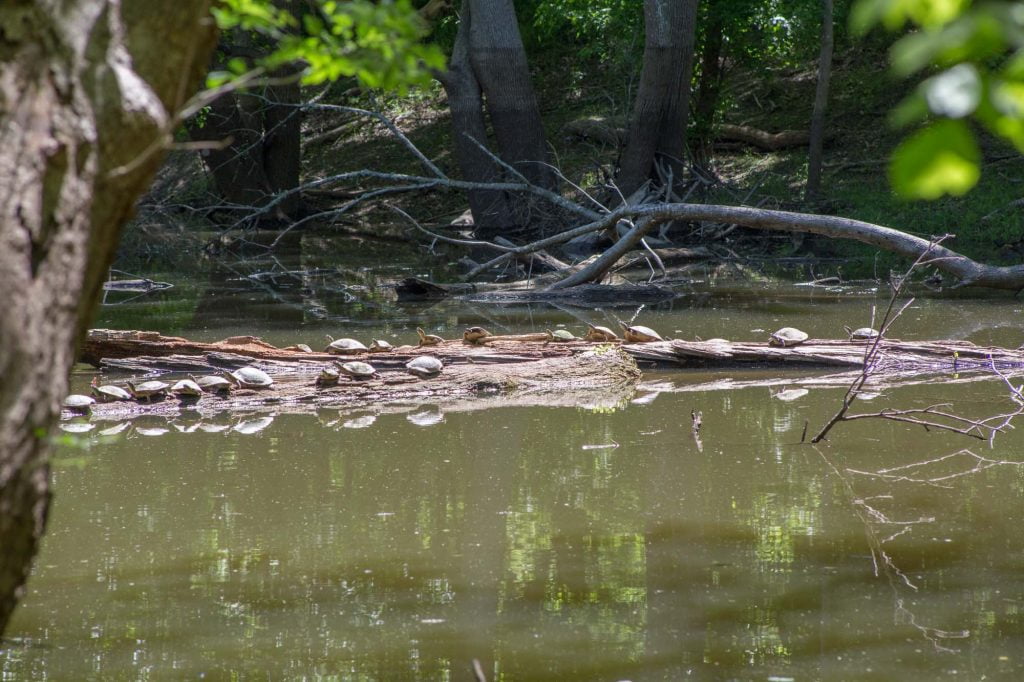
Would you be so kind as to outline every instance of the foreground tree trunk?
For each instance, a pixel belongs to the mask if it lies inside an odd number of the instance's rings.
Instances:
[[[681,178],[684,171],[685,137],[695,34],[697,0],[644,0],[645,48],[640,82],[627,134],[626,146],[620,159],[619,186],[623,195],[629,196],[653,175],[656,161],[664,162],[671,170],[674,178]]]
[[[120,228],[163,159],[161,151],[170,134],[171,114],[194,89],[205,71],[216,31],[208,16],[210,0],[183,0],[155,5],[143,0],[15,0],[0,7],[0,30],[5,48],[0,55],[0,288],[6,295],[5,314],[0,317],[0,524],[0,634],[4,631],[22,591],[46,523],[49,498],[48,434],[59,413],[77,342],[84,336],[117,244]]]

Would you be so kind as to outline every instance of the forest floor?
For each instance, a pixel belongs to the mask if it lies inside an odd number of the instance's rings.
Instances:
[[[822,187],[824,199],[812,205],[803,201],[807,152],[802,146],[774,153],[734,144],[714,146],[708,166],[719,181],[691,200],[838,215],[884,225],[925,237],[949,233],[957,236],[945,244],[975,259],[996,264],[1019,263],[1024,257],[1024,207],[1016,200],[1024,195],[1024,158],[996,139],[982,138],[985,157],[980,184],[964,197],[925,202],[907,202],[893,195],[886,176],[888,158],[905,133],[888,125],[888,115],[913,85],[898,81],[889,73],[884,52],[857,48],[836,54],[831,86]],[[629,112],[631,82],[595,63],[581,64],[576,54],[540,54],[534,61],[534,80],[553,160],[567,178],[584,187],[600,185],[614,164],[618,149],[565,134],[567,122],[593,116],[622,120]],[[215,223],[216,215],[193,209],[215,204],[196,152],[172,151],[153,189],[143,201],[139,216],[126,232],[119,263],[162,257],[161,248],[180,257],[198,255],[204,236],[224,226]],[[309,180],[356,169],[419,173],[420,166],[379,123],[358,120],[337,135],[323,137],[345,119],[340,113],[315,111],[306,114],[303,124],[303,180]],[[769,132],[807,129],[815,85],[815,66],[728,74],[722,85],[722,99],[726,104],[718,122],[753,126]],[[404,97],[351,95],[344,84],[335,84],[319,101],[379,110],[388,115],[431,160],[453,177],[459,176],[450,147],[451,129],[443,89],[436,83]],[[899,259],[853,243],[738,230],[722,246],[740,254],[766,257],[763,268],[771,271],[770,259],[795,256],[821,259],[816,275],[828,274],[842,261],[844,276],[883,276]],[[445,227],[468,206],[461,193],[418,193],[389,196],[388,200],[412,213],[423,225]],[[367,204],[342,222],[342,230],[377,231],[395,236],[393,212]],[[327,208],[339,199],[319,194],[309,201],[316,208]],[[686,245],[701,244],[700,233],[676,235]],[[399,233],[415,238],[403,224]]]

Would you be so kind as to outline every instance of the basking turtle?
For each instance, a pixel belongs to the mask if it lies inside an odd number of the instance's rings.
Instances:
[[[267,388],[273,384],[273,379],[263,371],[251,366],[246,366],[232,372],[224,372],[225,378],[231,381],[237,386],[241,388]]]
[[[109,402],[116,401],[129,400],[133,397],[127,390],[115,385],[100,385],[97,377],[94,377],[90,385],[93,396],[98,400],[102,402]]]
[[[808,334],[798,329],[790,327],[784,327],[771,334],[769,341],[769,346],[782,347],[790,347],[798,345],[804,342],[809,338]]]
[[[373,353],[379,353],[390,352],[395,348],[387,340],[376,339],[371,342],[368,348],[368,352]]]
[[[875,329],[868,327],[853,329],[844,325],[844,329],[848,335],[849,340],[872,340],[880,336],[880,333]]]
[[[430,346],[437,345],[445,341],[444,339],[438,335],[428,334],[421,328],[416,328],[419,338],[418,346]]]
[[[406,366],[409,372],[421,378],[427,378],[435,376],[439,374],[443,367],[443,363],[437,358],[430,356],[419,356],[408,362]]]
[[[555,342],[570,342],[578,339],[572,333],[564,329],[558,329],[553,332],[549,330],[547,332],[550,337],[550,341]]]
[[[475,344],[479,344],[487,337],[491,336],[490,332],[485,328],[478,326],[473,326],[466,329],[463,334],[463,340],[468,343]]]
[[[658,341],[663,341],[663,339],[657,332],[650,328],[638,325],[634,326],[627,325],[625,322],[620,321],[619,323],[624,332],[624,338],[627,343],[644,343]]]
[[[70,411],[75,413],[84,414],[90,412],[96,400],[90,396],[78,394],[71,394],[66,397],[63,402],[63,406]]]
[[[195,382],[204,392],[218,393],[229,392],[234,383],[223,376],[213,375],[208,375],[197,378],[190,376],[188,378]]]
[[[307,344],[299,343],[283,348],[282,350],[292,351],[294,352],[311,353],[313,352],[312,348]]]
[[[137,400],[145,400],[150,403],[153,397],[163,396],[170,387],[168,383],[157,380],[149,380],[136,385],[131,382],[126,382],[127,386],[133,397]]]
[[[610,329],[606,327],[588,324],[589,330],[583,338],[588,341],[599,342],[608,342],[618,340],[618,336]]]
[[[201,396],[203,392],[202,387],[195,381],[191,379],[182,379],[170,387],[170,392],[180,399],[197,398]]]
[[[316,387],[327,387],[336,385],[338,382],[341,375],[337,366],[325,366],[320,372],[315,382]]]
[[[328,336],[330,342],[324,351],[331,354],[337,354],[341,355],[362,353],[368,350],[366,346],[357,340],[350,338],[343,338],[335,340]]]
[[[347,376],[357,379],[361,379],[370,378],[376,375],[376,369],[371,365],[367,363],[358,361],[352,361],[337,366],[339,371]]]

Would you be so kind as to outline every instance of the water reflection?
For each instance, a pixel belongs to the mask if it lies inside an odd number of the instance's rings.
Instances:
[[[797,444],[804,419],[819,425],[842,396],[842,389],[816,388],[814,401],[777,402],[763,386],[737,391],[685,392],[703,377],[657,377],[658,401],[606,412],[578,408],[420,409],[378,414],[280,415],[157,424],[141,421],[141,429],[165,428],[161,438],[137,439],[128,428],[76,466],[60,466],[79,455],[61,451],[54,474],[58,500],[36,574],[0,658],[0,671],[14,679],[136,678],[154,675],[279,678],[324,675],[371,679],[469,679],[469,662],[478,658],[490,679],[854,678],[874,674],[889,679],[931,679],[955,667],[970,679],[1021,672],[1021,545],[1014,513],[1024,492],[1024,473],[1010,458],[1024,443],[1014,432],[1000,437],[991,467],[961,450],[953,438],[876,422],[844,424],[821,449]],[[889,391],[886,399],[929,404],[943,394],[941,385]],[[968,383],[959,397],[990,402],[992,387]],[[702,453],[690,432],[690,410],[703,413]],[[772,429],[783,421],[793,425],[781,439]],[[421,429],[413,419],[444,422]],[[249,424],[260,424],[257,438],[248,437]]]

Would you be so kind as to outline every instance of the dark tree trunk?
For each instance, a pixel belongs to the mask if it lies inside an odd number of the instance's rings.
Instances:
[[[664,162],[677,179],[684,172],[685,137],[693,56],[697,0],[644,0],[645,46],[640,82],[627,133],[626,145],[620,161],[619,186],[624,195],[629,196],[653,175],[655,162]]]
[[[296,82],[284,82],[269,86],[256,94],[226,93],[213,102],[202,117],[193,118],[187,126],[191,140],[224,145],[202,150],[200,155],[213,180],[218,195],[228,204],[247,208],[265,204],[275,193],[298,187],[301,161],[300,124],[301,120],[299,106],[301,95],[295,69],[281,69],[272,75],[274,79],[296,78]],[[221,47],[233,56],[257,56],[260,51],[250,46],[243,32],[236,32],[239,36]],[[274,218],[284,219],[301,209],[301,196],[295,193],[277,205]],[[224,68],[223,63],[217,63],[215,68]]]
[[[0,7],[0,26],[4,47],[0,55],[0,290],[5,294],[5,313],[0,319],[0,519],[0,634],[5,628],[22,592],[46,522],[49,499],[48,434],[58,416],[77,342],[84,337],[122,226],[162,160],[161,143],[171,134],[171,115],[204,75],[215,37],[207,0],[182,0],[157,7],[145,0],[15,0]]]
[[[549,188],[557,187],[556,175],[547,164],[548,156],[542,121],[533,89],[512,0],[463,0],[457,37],[448,72],[440,76],[447,93],[452,114],[455,155],[464,179],[485,182],[508,176],[474,141],[487,145],[487,132],[484,100],[496,143],[497,155],[533,183]],[[470,192],[470,203],[478,236],[489,238],[537,221],[529,216],[529,202],[515,200],[494,192]]]
[[[820,51],[818,76],[810,128],[810,133],[806,197],[807,201],[814,201],[820,192],[822,155],[833,48],[833,0],[822,0],[821,50]]]
[[[693,112],[695,128],[694,133],[695,139],[691,145],[695,163],[702,165],[708,161],[713,140],[713,133],[722,77],[721,58],[724,32],[721,11],[713,7],[710,11],[708,23],[705,29],[705,40],[701,54],[700,65],[700,77]]]
[[[512,165],[533,183],[551,189],[555,187],[555,177],[550,167],[546,165],[548,159],[547,144],[537,100],[533,89],[526,57],[512,0],[471,0],[474,19],[471,23],[469,53],[474,72],[483,92],[501,158]]]
[[[463,0],[458,31],[448,71],[439,77],[447,94],[452,119],[454,155],[464,179],[482,182],[491,182],[499,179],[499,169],[478,144],[487,146],[487,134],[481,89],[473,70],[469,54],[470,30],[473,20],[471,0]],[[477,234],[489,237],[503,233],[515,223],[504,193],[484,190],[470,190],[468,196]]]

